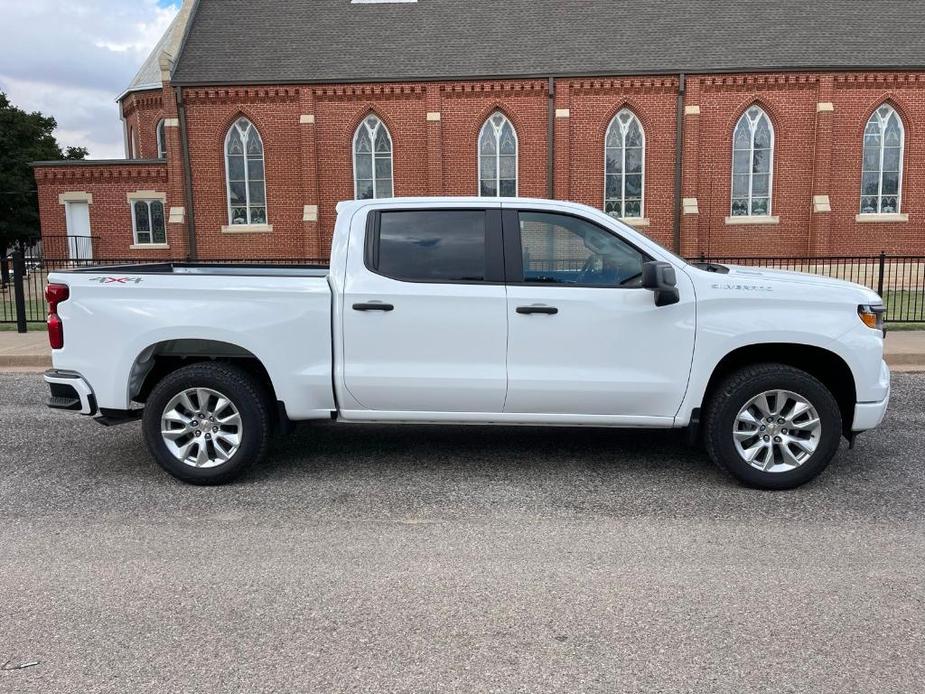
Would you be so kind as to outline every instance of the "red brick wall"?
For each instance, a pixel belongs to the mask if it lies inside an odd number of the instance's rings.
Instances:
[[[122,102],[122,114],[127,127],[134,129],[136,145],[135,159],[157,159],[156,125],[165,115],[163,93],[161,89],[130,93]]]
[[[557,167],[567,169],[569,174],[568,199],[599,208],[604,206],[604,156],[606,131],[615,115],[623,108],[631,109],[643,125],[646,141],[643,215],[650,220],[651,225],[639,229],[659,242],[670,246],[673,232],[674,206],[674,179],[676,100],[678,80],[674,78],[663,79],[589,80],[572,81],[568,85],[570,117],[557,119],[557,129],[568,129],[570,155],[567,159],[557,158]]]
[[[49,258],[66,259],[68,255],[67,234],[65,207],[58,199],[61,193],[85,192],[93,196],[89,208],[94,257],[98,259],[144,258],[156,259],[185,256],[185,240],[167,223],[167,242],[172,247],[168,250],[145,249],[136,251],[130,248],[134,242],[131,211],[127,198],[128,193],[143,190],[167,193],[167,166],[155,164],[143,165],[128,163],[116,165],[112,164],[46,167],[36,168],[44,253]],[[174,202],[168,196],[166,208]]]
[[[198,254],[202,259],[263,258],[298,258],[303,256],[303,235],[302,218],[304,201],[303,184],[306,174],[302,166],[299,118],[299,97],[297,88],[191,90],[184,92],[194,196]],[[228,130],[239,116],[247,117],[259,131],[264,147],[268,221],[274,229],[271,233],[222,233],[222,227],[229,225],[225,176],[224,143]]]
[[[925,143],[920,124],[925,123],[925,73],[795,73],[688,77],[684,103],[691,112],[684,116],[684,168],[682,197],[698,199],[699,213],[682,215],[682,244],[684,254],[737,255],[869,254],[879,252],[925,254]],[[359,121],[372,111],[389,127],[393,142],[395,195],[473,195],[478,192],[476,139],[481,125],[496,108],[506,113],[516,128],[519,144],[519,194],[525,197],[547,196],[547,130],[548,84],[542,80],[476,82],[199,88],[185,89],[199,256],[205,258],[296,258],[327,254],[338,200],[353,198],[352,139]],[[651,225],[640,229],[665,245],[671,244],[674,222],[674,178],[677,77],[575,79],[556,80],[554,101],[561,117],[555,119],[555,196],[601,207],[603,203],[604,134],[612,116],[622,107],[632,108],[644,126],[646,138],[645,214]],[[854,220],[859,206],[862,132],[868,116],[883,101],[891,101],[903,116],[906,132],[902,211],[910,216],[906,223],[859,223]],[[776,137],[772,214],[780,218],[776,225],[727,225],[730,205],[732,131],[742,112],[754,102],[766,109],[773,123]],[[221,228],[228,224],[223,147],[227,129],[239,114],[248,117],[260,131],[265,146],[270,233],[227,234]],[[176,117],[173,90],[146,92],[125,98],[125,117],[137,127],[143,157],[156,155],[155,126],[161,116]],[[170,206],[184,205],[178,129],[167,128]],[[111,247],[127,249],[124,221],[99,218],[109,207],[92,207],[94,233],[121,234]],[[42,207],[44,233],[59,229],[64,212],[47,203]],[[829,195],[832,212],[813,213],[812,195]],[[303,206],[318,205],[318,221],[303,221]],[[43,198],[58,197],[40,177]],[[174,225],[169,234],[185,236],[185,225]],[[835,111],[816,111],[819,102],[832,103]],[[300,115],[313,115],[314,122],[300,123]],[[428,119],[427,113],[440,113],[440,120]],[[180,252],[179,238],[170,251]]]
[[[829,248],[832,253],[875,254],[882,250],[888,253],[925,253],[925,78],[921,75],[895,75],[866,74],[836,76],[834,80],[834,111],[831,186],[832,213]],[[905,132],[901,211],[909,215],[908,223],[890,224],[855,223],[855,216],[859,211],[861,183],[860,167],[863,130],[870,115],[884,102],[888,102],[897,110],[903,121]]]

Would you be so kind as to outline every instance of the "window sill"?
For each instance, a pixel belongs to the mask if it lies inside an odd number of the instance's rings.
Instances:
[[[857,214],[854,221],[861,223],[903,223],[908,222],[909,217],[907,213],[869,213],[865,214]]]
[[[758,216],[730,216],[725,218],[725,225],[776,225],[780,223],[780,216],[763,215]]]
[[[130,246],[130,250],[170,250],[170,245],[166,243],[150,243],[148,244],[133,244]]]
[[[238,225],[226,225],[221,227],[221,232],[227,234],[238,234],[261,233],[271,233],[273,230],[273,226],[269,224],[252,224],[248,225],[240,224]]]
[[[651,225],[649,218],[639,217],[641,218],[619,218],[619,222],[620,221],[629,226],[638,228],[647,227]]]

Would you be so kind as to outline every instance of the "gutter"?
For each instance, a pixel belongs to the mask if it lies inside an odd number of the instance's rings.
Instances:
[[[547,105],[547,198],[554,199],[555,195],[554,181],[555,165],[555,78],[549,76],[547,94],[548,94]]]
[[[499,73],[442,75],[382,76],[369,75],[332,78],[293,77],[269,79],[259,77],[227,80],[182,78],[171,83],[177,86],[202,88],[240,86],[260,88],[289,85],[368,84],[386,82],[428,83],[433,82],[465,82],[495,80],[538,80],[547,79],[551,76],[557,79],[599,79],[639,77],[664,77],[677,76],[680,71],[676,68],[628,70],[610,72],[589,70],[548,73]],[[782,66],[776,67],[744,67],[740,66],[733,67],[685,69],[685,74],[706,75],[730,75],[782,73],[793,74],[812,72],[818,73],[897,72],[925,72],[925,66],[857,65]],[[174,73],[179,69],[181,59],[177,58]]]
[[[178,87],[176,92],[181,150],[184,175],[184,187],[187,218],[188,252],[188,260],[197,260],[197,251],[194,201],[189,146],[187,134],[187,124],[185,106],[182,87]]]
[[[682,190],[683,174],[684,114],[684,106],[686,87],[686,75],[682,71],[679,75],[679,83],[676,108],[676,136],[675,147],[676,153],[674,179],[674,216],[673,239],[673,249],[675,253],[680,255],[681,251]]]

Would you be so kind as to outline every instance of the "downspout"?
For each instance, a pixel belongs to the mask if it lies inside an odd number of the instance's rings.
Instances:
[[[549,76],[548,80],[547,97],[548,95],[547,105],[547,198],[553,199],[555,194],[554,182],[555,164],[555,79]]]
[[[675,198],[674,203],[675,212],[674,217],[673,240],[673,249],[675,253],[680,254],[681,250],[682,191],[683,173],[684,113],[684,105],[686,86],[686,73],[680,73],[676,109],[676,137],[675,148],[676,152],[675,167],[674,194]]]
[[[185,106],[182,87],[177,87],[177,101],[180,141],[182,154],[184,177],[185,200],[187,217],[188,249],[188,260],[196,260],[198,255],[197,249],[194,206],[193,188],[191,172],[191,165],[187,132],[187,126]]]

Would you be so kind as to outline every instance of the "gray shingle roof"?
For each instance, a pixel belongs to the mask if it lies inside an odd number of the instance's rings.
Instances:
[[[348,0],[200,0],[172,77],[176,83],[197,84],[399,80],[562,75],[621,75],[688,72],[862,68],[920,68],[925,66],[925,3],[917,0],[424,0],[418,2],[353,4]]]

